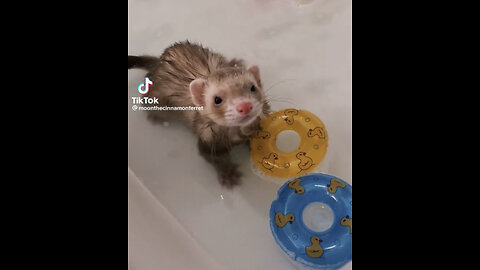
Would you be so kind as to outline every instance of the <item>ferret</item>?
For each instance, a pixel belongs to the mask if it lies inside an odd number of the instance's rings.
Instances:
[[[233,146],[247,142],[250,135],[259,130],[261,121],[271,110],[264,94],[258,66],[254,65],[247,68],[243,60],[234,58],[230,59],[199,44],[192,43],[188,41],[178,42],[167,48],[160,57],[146,56],[128,56],[128,69],[135,68],[142,68],[149,72],[145,75],[153,82],[146,96],[159,99],[157,106],[203,106],[203,110],[175,111],[147,111],[149,119],[153,121],[176,118],[182,120],[198,137],[198,148],[200,155],[213,165],[217,173],[220,183],[228,188],[238,185],[241,179],[241,174],[238,170],[238,166],[231,161],[229,152]]]

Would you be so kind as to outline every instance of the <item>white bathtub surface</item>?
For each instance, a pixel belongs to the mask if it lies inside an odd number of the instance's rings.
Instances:
[[[173,216],[154,197],[145,187],[129,168],[128,176],[129,202],[129,269],[170,269],[168,270],[199,269],[224,270],[195,240]]]
[[[171,43],[187,39],[204,44],[228,57],[238,57],[260,67],[263,83],[270,97],[273,111],[289,107],[308,110],[317,115],[325,123],[329,136],[329,147],[325,162],[319,166],[320,171],[337,176],[352,184],[351,97],[351,19],[351,2],[342,0],[230,0],[189,1],[179,0],[129,0],[129,55],[147,54],[158,55]],[[129,179],[129,269],[182,269],[182,263],[186,269],[214,269],[222,267],[226,269],[296,269],[274,242],[269,227],[268,211],[280,185],[261,178],[252,172],[247,147],[235,148],[232,154],[244,175],[243,184],[233,190],[225,190],[217,183],[215,173],[211,166],[198,155],[195,136],[179,123],[171,122],[166,125],[153,125],[146,120],[144,112],[132,110],[132,97],[139,95],[136,89],[146,72],[140,70],[129,70],[128,75],[128,114],[129,174],[135,175],[135,181]],[[181,242],[191,238],[193,244],[187,248],[193,256],[185,256],[182,262],[172,263],[171,268],[159,264],[167,258],[176,258],[167,254],[185,249],[171,243],[176,239]],[[341,269],[352,269],[350,263]],[[165,227],[160,226],[165,217]],[[188,266],[193,262],[196,268]]]

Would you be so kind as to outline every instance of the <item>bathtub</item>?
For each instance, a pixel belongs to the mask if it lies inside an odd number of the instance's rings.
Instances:
[[[352,184],[352,42],[351,37],[352,8],[351,1],[337,0],[231,0],[188,1],[178,0],[129,0],[129,21],[128,54],[137,55],[145,54],[158,55],[171,43],[187,39],[207,46],[229,57],[237,57],[259,66],[264,86],[268,93],[273,111],[290,107],[309,110],[324,122],[329,134],[329,146],[327,155],[316,171],[335,175]],[[244,175],[242,184],[230,191],[218,185],[213,168],[199,156],[196,146],[196,137],[180,123],[174,121],[151,125],[143,111],[134,111],[132,97],[141,96],[136,88],[144,79],[145,71],[129,69],[128,74],[128,225],[128,256],[129,270],[154,269],[225,269],[230,270],[259,269],[302,269],[297,264],[292,263],[276,244],[270,231],[268,213],[280,184],[258,175],[253,171],[247,147],[239,146],[232,151],[232,157]],[[349,263],[341,269],[351,269],[353,264]]]

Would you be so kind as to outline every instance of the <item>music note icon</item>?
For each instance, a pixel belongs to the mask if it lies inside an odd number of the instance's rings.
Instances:
[[[137,88],[139,93],[143,95],[147,94],[149,90],[149,86],[153,84],[153,82],[147,77],[145,77],[145,79],[144,83],[139,84]]]

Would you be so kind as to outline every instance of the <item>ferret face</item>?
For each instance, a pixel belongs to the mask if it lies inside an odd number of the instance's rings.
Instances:
[[[265,100],[260,81],[256,79],[258,72],[257,67],[257,74],[249,70],[234,68],[225,68],[211,75],[205,82],[203,97],[203,102],[204,110],[200,113],[209,118],[217,124],[223,126],[233,127],[237,126],[240,127],[249,125],[262,113]]]

